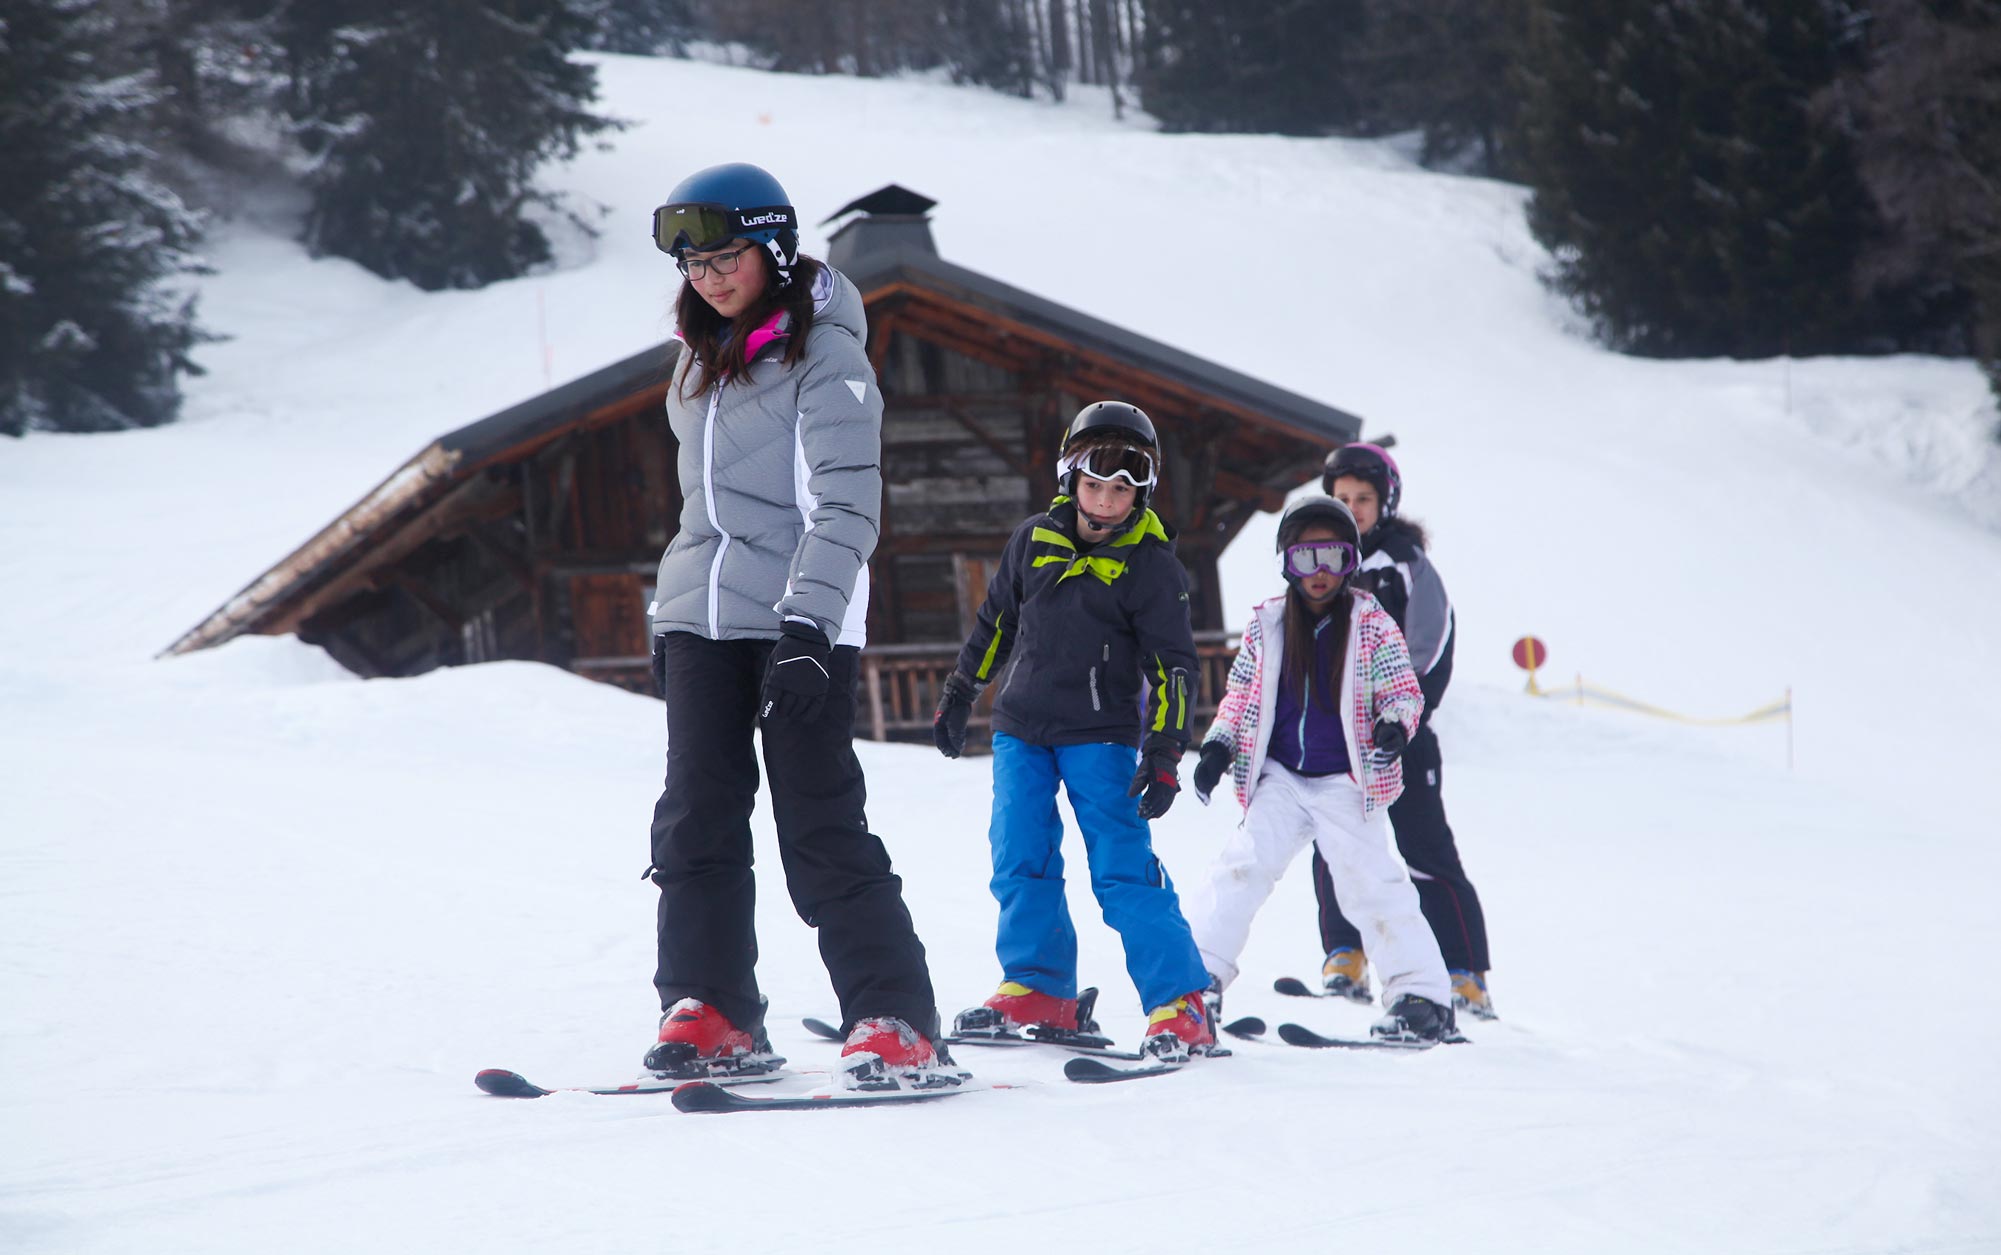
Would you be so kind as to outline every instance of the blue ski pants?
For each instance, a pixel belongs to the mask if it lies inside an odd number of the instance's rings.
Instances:
[[[1135,748],[1110,742],[1044,748],[997,731],[993,737],[992,891],[1000,906],[997,951],[1005,979],[1057,997],[1072,998],[1077,994],[1077,936],[1066,904],[1061,847],[1064,829],[1055,800],[1059,783],[1067,793],[1083,833],[1092,886],[1106,923],[1122,936],[1128,972],[1147,1011],[1208,985],[1209,979],[1171,883],[1152,849],[1149,829],[1127,791],[1138,762]]]

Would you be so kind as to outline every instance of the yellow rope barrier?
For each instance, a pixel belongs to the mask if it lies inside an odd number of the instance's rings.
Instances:
[[[1585,682],[1580,673],[1568,688],[1545,689],[1537,684],[1537,671],[1547,658],[1547,647],[1535,637],[1525,637],[1516,643],[1514,654],[1516,663],[1528,672],[1527,692],[1530,696],[1570,701],[1580,706],[1588,704],[1640,714],[1695,726],[1735,726],[1765,723],[1783,720],[1787,727],[1787,753],[1789,770],[1793,764],[1793,695],[1789,685],[1781,698],[1739,716],[1709,717],[1685,715]]]
[[[1533,687],[1529,690],[1532,695],[1548,698],[1567,699],[1579,705],[1590,704],[1639,713],[1697,726],[1724,726],[1759,723],[1789,718],[1792,710],[1790,690],[1781,698],[1740,716],[1716,717],[1691,716],[1668,710],[1610,690],[1586,683],[1579,675],[1572,687],[1548,691]]]

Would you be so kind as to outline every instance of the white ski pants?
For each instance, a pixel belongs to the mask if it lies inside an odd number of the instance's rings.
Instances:
[[[1396,850],[1385,812],[1364,820],[1362,791],[1349,774],[1305,778],[1269,762],[1261,773],[1243,824],[1232,832],[1204,878],[1184,896],[1187,916],[1206,968],[1226,989],[1238,974],[1237,961],[1247,941],[1251,924],[1289,863],[1312,841],[1328,863],[1343,911],[1364,937],[1364,949],[1382,981],[1382,1005],[1388,1007],[1402,994],[1415,994],[1450,1007],[1450,986],[1438,944],[1423,915],[1408,870]]]

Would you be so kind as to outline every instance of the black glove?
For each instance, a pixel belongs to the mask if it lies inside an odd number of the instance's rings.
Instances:
[[[1385,719],[1376,721],[1372,731],[1372,741],[1377,761],[1385,763],[1397,757],[1408,743],[1408,737],[1402,724],[1396,721]]]
[[[666,640],[664,634],[657,634],[652,637],[651,670],[656,695],[664,699],[666,695]]]
[[[1209,802],[1211,795],[1228,769],[1234,756],[1228,746],[1221,739],[1204,742],[1200,751],[1200,760],[1191,777],[1196,798],[1206,806]]]
[[[1129,788],[1128,797],[1140,797],[1138,813],[1142,819],[1151,820],[1161,817],[1167,812],[1180,788],[1177,769],[1182,750],[1180,746],[1169,742],[1158,742],[1142,750],[1138,768]]]
[[[771,652],[764,681],[759,714],[762,720],[769,721],[775,717],[787,721],[810,722],[820,714],[830,683],[828,638],[817,627],[789,620],[783,624],[781,637]]]
[[[942,755],[955,760],[964,750],[968,720],[978,693],[977,687],[955,670],[944,682],[934,718],[934,742]]]

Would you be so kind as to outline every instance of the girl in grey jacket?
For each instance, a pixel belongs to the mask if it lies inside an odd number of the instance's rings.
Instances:
[[[656,241],[687,277],[677,302],[679,347],[667,400],[684,503],[677,533],[661,559],[652,614],[656,674],[668,707],[667,773],[653,821],[651,878],[659,887],[657,987],[664,1015],[647,1067],[672,1074],[715,1077],[772,1067],[756,976],[751,816],[759,780],[752,739],[760,726],[781,860],[795,910],[815,928],[848,1034],[843,1066],[850,1084],[937,1085],[963,1077],[934,1043],[940,1027],[925,957],[882,842],[866,827],[864,778],[851,741],[868,594],[867,561],[876,544],[882,492],[880,466],[881,393],[863,348],[867,330],[859,292],[844,276],[797,252],[796,216],[778,182],[760,168],[739,164],[709,168],[685,179],[655,215]]]

